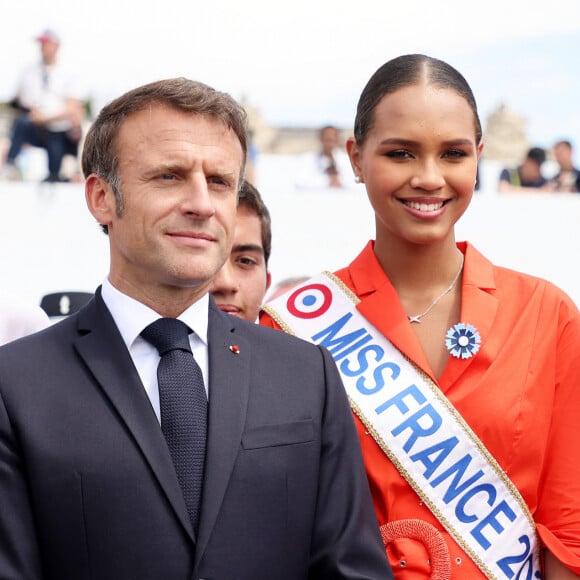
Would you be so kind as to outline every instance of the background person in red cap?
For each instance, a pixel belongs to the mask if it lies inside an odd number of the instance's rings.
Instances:
[[[12,130],[10,146],[7,155],[4,173],[7,178],[17,178],[18,174],[15,162],[22,148],[26,144],[46,149],[48,156],[48,175],[44,181],[50,182],[67,181],[60,175],[63,158],[67,153],[76,155],[80,136],[80,127],[83,116],[82,103],[72,78],[56,63],[61,40],[53,30],[46,29],[37,38],[41,52],[41,61],[24,70],[13,103],[18,110]]]

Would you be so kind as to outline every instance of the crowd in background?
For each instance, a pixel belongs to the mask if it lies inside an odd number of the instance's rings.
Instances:
[[[28,157],[35,152],[41,151],[46,154],[46,173],[41,180],[50,183],[82,180],[78,158],[84,136],[92,119],[91,102],[78,85],[75,73],[62,67],[58,58],[61,42],[58,32],[47,28],[35,38],[40,50],[40,60],[24,67],[12,99],[3,108],[9,110],[5,137],[0,143],[0,179],[15,181],[30,179],[32,173]],[[565,138],[556,140],[549,148],[535,146],[523,153],[520,164],[502,169],[497,186],[499,192],[543,192],[574,193],[580,191],[580,171],[574,164],[573,139]],[[344,130],[330,123],[318,129],[319,148],[297,155],[291,174],[285,177],[299,190],[341,189],[352,186],[353,174],[344,146]],[[250,131],[249,159],[247,177],[255,184],[258,180],[256,169],[260,152]],[[477,189],[481,189],[481,179],[478,179]]]

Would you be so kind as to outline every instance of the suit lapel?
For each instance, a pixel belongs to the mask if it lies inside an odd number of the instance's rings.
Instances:
[[[131,358],[114,322],[100,295],[99,289],[94,300],[83,310],[79,314],[79,336],[75,342],[75,348],[128,429],[145,457],[180,521],[190,537],[194,539],[192,529],[181,490],[169,452],[158,421]]]
[[[208,334],[209,352],[209,427],[201,518],[198,543],[195,562],[199,562],[215,524],[239,450],[245,422],[249,391],[249,378],[251,351],[250,343],[244,339],[242,326],[234,318],[224,314],[210,301]]]

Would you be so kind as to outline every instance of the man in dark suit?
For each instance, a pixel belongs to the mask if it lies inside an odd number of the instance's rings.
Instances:
[[[350,410],[332,358],[321,348],[221,313],[207,294],[211,279],[229,255],[236,214],[236,198],[247,154],[244,111],[229,96],[187,79],[173,79],[139,87],[114,101],[102,110],[87,136],[83,156],[88,209],[110,237],[110,273],[87,306],[55,326],[0,348],[0,577],[5,579],[90,580],[237,580],[380,579],[391,578],[376,523]],[[180,393],[184,383],[162,369],[165,347],[155,346],[148,330],[160,317],[186,328],[185,344],[176,348],[197,370],[184,376],[204,399],[194,407],[195,429],[168,426],[180,409],[167,411],[167,381]],[[173,450],[193,432],[203,443],[201,462]],[[191,492],[189,477],[203,471],[203,490]]]

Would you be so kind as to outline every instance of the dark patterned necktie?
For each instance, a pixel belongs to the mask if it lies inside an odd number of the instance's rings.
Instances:
[[[208,404],[201,370],[194,358],[190,346],[188,336],[191,331],[186,324],[174,318],[160,318],[146,328],[140,335],[157,349],[161,358],[157,370],[162,430],[168,445],[192,524],[195,532],[198,530],[206,449]]]

